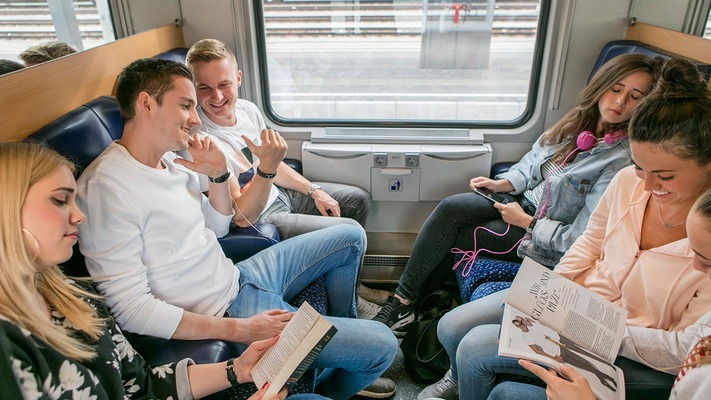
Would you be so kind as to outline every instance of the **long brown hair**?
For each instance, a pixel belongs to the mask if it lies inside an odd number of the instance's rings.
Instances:
[[[39,144],[27,143],[0,143],[0,211],[2,218],[0,226],[0,315],[46,342],[65,356],[78,360],[87,360],[96,356],[93,348],[73,337],[66,327],[54,324],[38,307],[28,307],[36,298],[37,293],[43,296],[50,308],[63,314],[71,325],[82,331],[91,339],[96,339],[100,336],[104,322],[82,297],[97,297],[69,283],[59,268],[55,266],[38,272],[33,261],[39,248],[25,244],[21,221],[21,212],[29,189],[32,185],[61,168],[74,169],[74,165],[54,151]]]
[[[553,158],[570,153],[577,147],[576,140],[579,133],[586,130],[595,131],[601,116],[598,106],[598,102],[604,93],[625,77],[636,72],[648,72],[653,84],[663,60],[658,57],[653,59],[643,54],[626,54],[614,58],[603,65],[594,75],[588,84],[578,96],[576,103],[573,108],[540,138],[540,145],[557,145],[565,143],[555,154]],[[629,120],[616,124],[607,124],[603,126],[605,132],[627,131]]]

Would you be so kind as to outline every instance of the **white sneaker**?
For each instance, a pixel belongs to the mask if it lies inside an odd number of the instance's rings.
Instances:
[[[423,400],[436,398],[443,400],[454,400],[458,399],[458,383],[454,380],[452,371],[451,369],[447,371],[444,377],[437,382],[428,386],[420,392],[416,400]]]
[[[357,294],[364,299],[376,304],[380,305],[384,305],[391,293],[385,290],[381,290],[373,289],[362,284],[359,284],[357,290]]]
[[[357,317],[360,319],[367,319],[372,320],[379,313],[383,306],[380,306],[367,300],[366,300],[359,296],[357,296]]]

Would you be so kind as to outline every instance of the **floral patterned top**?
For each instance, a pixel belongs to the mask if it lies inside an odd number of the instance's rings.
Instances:
[[[188,359],[154,368],[150,368],[145,361],[130,345],[102,302],[91,299],[85,299],[106,322],[103,334],[94,344],[98,356],[89,361],[78,362],[68,358],[29,332],[0,316],[0,397],[4,399],[61,399],[84,400],[122,399],[192,399],[187,377],[187,366],[193,362]],[[62,324],[72,329],[69,321],[57,311],[52,311],[52,318],[56,324]],[[88,342],[89,338],[80,331],[74,330],[75,336]],[[88,283],[71,282],[86,290],[93,291]]]

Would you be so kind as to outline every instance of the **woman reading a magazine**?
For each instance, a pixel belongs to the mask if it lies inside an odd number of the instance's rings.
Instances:
[[[72,173],[74,166],[54,151],[40,145],[25,143],[0,143],[0,207],[3,211],[1,228],[0,273],[0,384],[3,398],[20,399],[52,398],[57,399],[90,398],[94,399],[151,398],[191,399],[208,395],[231,387],[225,363],[195,365],[190,359],[150,369],[141,356],[134,351],[89,283],[67,279],[56,265],[69,259],[77,239],[77,227],[85,218],[75,204],[76,186]],[[278,337],[253,343],[233,364],[234,378],[240,383],[252,381],[250,371],[266,350],[276,342]],[[253,400],[261,399],[266,387],[249,398]],[[284,399],[287,393],[284,388],[274,399]]]
[[[708,312],[693,324],[682,331],[670,332],[658,329],[630,326],[626,328],[620,355],[624,356],[659,370],[677,375],[671,394],[670,399],[707,399],[711,390],[711,334],[711,312]],[[595,398],[587,381],[574,370],[564,365],[561,372],[570,380],[560,378],[554,370],[548,370],[524,360],[518,362],[525,368],[538,376],[548,385],[545,391],[539,387],[520,383],[508,382],[498,385],[495,391],[506,399],[514,395],[521,399],[541,399],[559,400],[576,399],[583,400]],[[694,253],[694,268],[706,274],[711,280],[711,191],[707,191],[696,203],[689,215],[686,228],[690,246]]]
[[[628,309],[627,325],[671,331],[685,329],[711,308],[711,282],[692,268],[693,253],[689,248],[684,224],[693,203],[711,184],[711,101],[706,85],[696,68],[686,60],[672,59],[664,64],[659,79],[650,93],[638,108],[630,123],[630,135],[632,156],[635,166],[624,169],[613,179],[590,218],[587,229],[561,260],[555,271]],[[438,325],[438,336],[451,358],[454,379],[449,382],[439,382],[425,389],[423,397],[448,397],[440,395],[446,387],[450,398],[457,395],[457,379],[460,399],[486,399],[496,383],[497,373],[527,374],[514,360],[497,357],[497,341],[502,312],[500,305],[508,292],[504,291],[461,306],[445,315]]]
[[[505,194],[507,204],[495,203],[473,192],[454,195],[443,200],[428,218],[418,235],[406,268],[393,295],[374,319],[388,325],[397,334],[404,335],[409,324],[414,321],[414,306],[423,287],[442,266],[451,267],[451,249],[455,247],[469,251],[468,259],[472,261],[477,249],[488,249],[492,257],[520,263],[521,257],[528,256],[552,268],[584,229],[591,213],[609,182],[620,169],[631,164],[629,146],[626,131],[632,113],[649,89],[661,62],[640,54],[628,54],[613,59],[601,67],[581,93],[575,106],[556,124],[535,142],[532,149],[508,171],[492,179],[480,176],[470,180],[472,190],[488,190]]]

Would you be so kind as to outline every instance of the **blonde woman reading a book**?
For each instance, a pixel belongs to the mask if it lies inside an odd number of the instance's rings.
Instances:
[[[77,242],[77,226],[86,219],[75,203],[76,185],[73,175],[74,166],[54,151],[37,144],[23,143],[0,143],[0,208],[2,212],[0,261],[0,383],[2,398],[23,399],[113,399],[134,398],[189,399],[202,397],[231,387],[225,363],[195,365],[190,359],[152,368],[131,347],[99,297],[88,283],[67,278],[56,265],[70,259],[73,245]],[[234,377],[241,383],[253,381],[250,372],[253,366],[279,338],[275,337],[253,343],[233,364]],[[262,399],[266,386],[252,396],[251,400]],[[273,399],[285,399],[287,391],[282,389]]]

